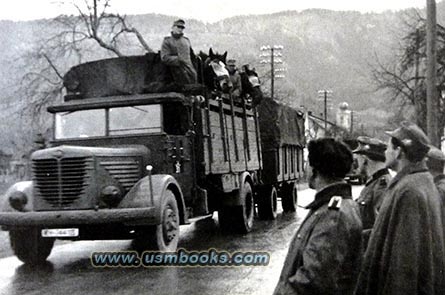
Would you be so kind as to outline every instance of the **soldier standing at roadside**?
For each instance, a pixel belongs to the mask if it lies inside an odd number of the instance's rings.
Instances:
[[[444,170],[445,156],[443,152],[437,148],[432,145],[428,154],[427,165],[430,172],[434,178],[434,182],[438,190],[442,200],[442,204],[445,205],[445,175],[443,174]]]
[[[308,142],[309,157],[308,176],[309,187],[315,189],[316,193],[314,201],[307,206],[310,211],[293,238],[277,285],[274,294],[297,294],[301,295],[310,294],[352,294],[355,285],[362,256],[361,239],[362,228],[358,206],[351,198],[351,186],[343,180],[346,174],[350,170],[353,158],[350,150],[346,145],[331,138],[322,138]]]
[[[387,167],[397,171],[397,175],[390,182],[370,237],[355,293],[357,295],[391,294],[416,295],[422,294],[429,295],[445,295],[445,274],[444,229],[440,196],[434,184],[433,179],[427,168],[424,160],[429,149],[429,140],[422,130],[415,124],[408,122],[403,122],[399,128],[391,132],[386,132],[390,137],[385,154]]]
[[[359,143],[359,147],[352,152],[358,155],[358,163],[360,173],[364,173],[368,179],[364,187],[361,192],[359,198],[355,201],[359,204],[363,227],[363,239],[364,251],[366,249],[371,231],[383,200],[384,193],[390,181],[391,177],[388,170],[385,166],[385,156],[386,144],[378,139],[361,136],[357,139]]]

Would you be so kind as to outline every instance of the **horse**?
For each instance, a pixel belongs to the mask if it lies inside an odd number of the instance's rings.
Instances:
[[[227,51],[222,54],[215,53],[211,47],[208,54],[201,51],[194,60],[194,63],[198,73],[198,81],[203,84],[208,91],[212,92],[218,96],[222,94],[229,94],[232,88],[232,84],[229,77],[229,74],[225,66],[227,54]],[[184,89],[184,86],[174,83],[171,75],[167,67],[161,62],[159,53],[154,53],[146,54],[145,60],[150,70],[146,72],[144,92],[167,92],[172,91],[177,92],[190,91],[190,89]],[[259,105],[263,97],[258,76],[254,69],[250,69],[249,65],[243,65],[240,73],[241,77],[242,89],[241,97],[252,102],[253,106]],[[202,90],[195,87],[197,89],[191,89],[191,91],[200,94]]]
[[[263,94],[260,88],[260,82],[257,74],[254,69],[250,69],[248,64],[242,66],[241,74],[242,91],[241,96],[248,100],[252,102],[252,106],[256,106],[261,103],[263,98]]]
[[[198,56],[200,60],[201,58],[200,66],[198,66],[198,80],[206,86],[210,91],[215,92],[229,93],[231,88],[232,88],[232,84],[230,80],[228,71],[225,66],[227,54],[227,51],[222,55],[215,52],[214,53],[211,47],[209,50],[209,55],[201,51]]]

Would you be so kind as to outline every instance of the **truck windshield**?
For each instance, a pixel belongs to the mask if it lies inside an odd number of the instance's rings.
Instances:
[[[105,109],[99,109],[97,110],[88,110],[68,112],[57,113],[55,119],[55,139],[78,138],[84,138],[96,136],[105,136]]]
[[[161,124],[161,105],[142,105],[140,106],[129,107],[111,108],[109,111],[109,134],[112,135],[138,134],[143,133],[158,133],[162,131]]]
[[[158,133],[162,131],[162,114],[160,105],[143,105],[139,106],[123,107],[105,109],[85,110],[55,113],[55,139],[81,138],[96,137],[110,135],[119,135],[149,133]]]

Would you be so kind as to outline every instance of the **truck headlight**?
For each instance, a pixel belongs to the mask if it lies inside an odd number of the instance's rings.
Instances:
[[[113,207],[119,204],[119,203],[122,199],[123,195],[120,189],[116,186],[112,185],[109,185],[104,187],[101,191],[101,197],[104,202],[111,207]]]
[[[28,201],[26,194],[20,191],[14,191],[9,197],[9,202],[12,208],[19,211],[24,211],[24,208]]]

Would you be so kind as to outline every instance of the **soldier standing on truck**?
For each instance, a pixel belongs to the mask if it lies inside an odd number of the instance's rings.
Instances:
[[[366,175],[368,179],[358,199],[356,200],[360,207],[360,211],[363,225],[363,234],[364,250],[365,250],[376,218],[384,197],[384,193],[390,181],[391,177],[388,170],[385,166],[385,156],[386,144],[378,139],[362,136],[358,137],[359,146],[352,152],[358,155],[358,167],[359,173]]]
[[[240,97],[242,92],[242,88],[241,77],[239,72],[236,66],[236,60],[230,58],[227,62],[227,68],[229,73],[229,77],[232,83],[232,89],[231,93],[234,99],[238,101]]]
[[[185,21],[181,19],[174,21],[172,28],[171,35],[164,38],[161,48],[161,59],[164,64],[168,66],[175,82],[182,85],[187,84],[193,84],[197,83],[197,74],[192,62],[192,56],[194,56],[190,41],[186,36],[185,38],[183,31],[185,28]]]
[[[352,199],[351,186],[343,180],[346,174],[350,170],[353,158],[350,150],[346,145],[331,138],[321,138],[308,143],[309,158],[308,177],[309,187],[317,191],[313,202],[306,207],[310,210],[291,242],[290,246],[280,278],[274,294],[297,294],[301,295],[310,294],[352,294],[357,278],[362,256],[361,239],[362,228],[358,206]]]

